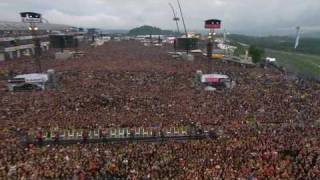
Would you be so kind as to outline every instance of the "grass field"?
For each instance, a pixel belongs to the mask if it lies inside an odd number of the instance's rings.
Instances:
[[[320,56],[313,55],[301,54],[297,53],[280,51],[270,50],[266,50],[266,56],[278,58],[277,59],[278,64],[284,67],[291,72],[299,74],[308,77],[317,78],[315,79],[320,79]]]

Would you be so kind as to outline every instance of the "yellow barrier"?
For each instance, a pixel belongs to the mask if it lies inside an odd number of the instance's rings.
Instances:
[[[221,59],[225,56],[222,54],[212,54],[212,58],[215,59]]]

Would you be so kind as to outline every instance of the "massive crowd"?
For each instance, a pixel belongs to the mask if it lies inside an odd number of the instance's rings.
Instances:
[[[82,48],[87,54],[82,57],[65,61],[52,59],[50,55],[42,59],[44,69],[54,69],[58,72],[59,88],[40,92],[6,92],[6,81],[0,81],[1,96],[0,113],[0,179],[21,179],[25,180],[52,179],[228,179],[316,179],[320,177],[320,84],[309,81],[294,80],[276,70],[253,67],[247,68],[219,61],[213,61],[213,71],[229,75],[237,84],[234,89],[215,92],[206,92],[194,82],[196,70],[207,70],[207,59],[198,55],[193,62],[173,59],[167,53],[169,47],[143,47],[139,42],[111,42],[96,48]],[[96,144],[53,145],[39,146],[30,145],[22,146],[18,135],[31,129],[46,130],[53,128],[70,129],[74,128],[89,129],[100,127],[173,127],[186,125],[194,123],[200,126],[213,128],[219,136],[217,139],[186,141],[173,141],[148,143]],[[25,73],[32,72],[36,65],[29,60],[0,63],[1,72]]]

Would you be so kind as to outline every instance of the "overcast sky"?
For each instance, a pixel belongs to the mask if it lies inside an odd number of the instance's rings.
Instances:
[[[0,20],[15,21],[20,21],[19,12],[24,11],[32,11],[42,13],[44,17],[51,23],[65,24],[69,25],[85,27],[96,27],[108,29],[128,29],[142,25],[151,25],[160,27],[166,29],[175,29],[175,24],[172,20],[172,12],[168,4],[170,2],[178,9],[176,0],[0,0]],[[320,30],[320,0],[179,0],[181,1],[188,29],[197,30],[203,29],[203,21],[212,18],[217,18],[223,20],[223,27],[229,31],[234,32],[256,33],[287,32],[294,31],[295,27],[299,25],[305,30]]]

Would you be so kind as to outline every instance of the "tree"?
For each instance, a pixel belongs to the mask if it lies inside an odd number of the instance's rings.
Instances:
[[[238,43],[236,43],[235,46],[237,47],[234,52],[234,55],[237,56],[244,55],[246,51],[246,48],[240,44]]]
[[[251,56],[254,63],[257,63],[261,61],[263,54],[264,56],[265,50],[262,48],[258,47],[254,45],[251,45],[249,48],[249,55]]]

